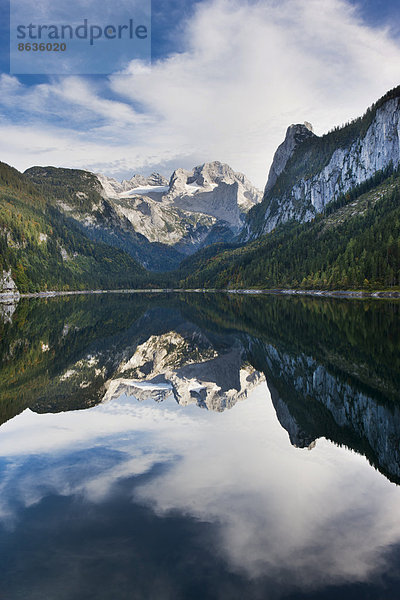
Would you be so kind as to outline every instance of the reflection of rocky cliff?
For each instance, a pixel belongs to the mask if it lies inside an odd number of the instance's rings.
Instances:
[[[103,401],[113,400],[124,393],[135,397],[140,400],[151,398],[160,402],[172,393],[178,403],[184,406],[193,403],[210,410],[222,411],[233,406],[238,401],[246,398],[248,393],[264,378],[248,364],[244,363],[243,348],[238,342],[232,347],[218,352],[207,337],[194,327],[190,328],[186,326],[184,334],[173,331],[157,336],[152,336],[137,348],[133,356],[119,367],[118,376],[107,383],[108,389]]]
[[[13,315],[0,320],[0,422],[4,422],[28,407],[39,413],[83,409],[126,393],[140,400],[148,398],[161,401],[172,394],[180,405],[193,404],[220,412],[247,396],[265,372],[278,418],[295,446],[308,447],[321,436],[347,446],[362,454],[391,479],[400,482],[400,417],[398,405],[399,373],[399,304],[388,303],[312,301],[270,297],[234,298],[221,294],[161,295],[119,295],[58,298],[47,300],[20,300]]]
[[[267,382],[278,418],[281,424],[288,432],[292,444],[299,447],[309,447],[316,438],[325,437],[337,443],[346,445],[366,455],[370,462],[391,479],[400,482],[400,410],[398,406],[390,406],[379,403],[375,392],[363,387],[340,374],[333,373],[324,366],[305,354],[290,354],[270,344],[258,344],[258,354],[263,353]]]
[[[271,395],[271,399],[275,409],[278,420],[284,429],[288,432],[290,441],[293,446],[300,448],[307,448],[312,449],[315,444],[315,440],[314,436],[304,430],[290,411],[288,405],[281,397],[279,393],[270,380],[267,380],[267,385]]]
[[[8,323],[12,323],[12,318],[15,311],[18,303],[18,299],[12,298],[6,299],[8,298],[0,298],[0,319],[4,324]]]

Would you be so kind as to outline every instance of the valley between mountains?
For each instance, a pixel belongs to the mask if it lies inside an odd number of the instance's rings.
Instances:
[[[179,168],[168,178],[158,173],[146,176],[136,174],[131,179],[119,182],[102,174],[74,169],[35,166],[22,173],[4,163],[0,163],[0,292],[14,294],[52,290],[65,290],[173,287],[177,288],[339,290],[397,290],[400,283],[400,91],[400,86],[390,91],[357,119],[322,136],[316,136],[310,123],[291,125],[275,154],[263,192],[254,187],[246,176],[217,161],[201,164],[190,171]]]

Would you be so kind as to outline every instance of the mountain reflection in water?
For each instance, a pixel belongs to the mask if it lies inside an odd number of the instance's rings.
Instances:
[[[167,295],[118,295],[21,301],[12,311],[7,309],[1,328],[0,415],[0,543],[2,592],[9,598],[274,598],[395,597],[400,585],[397,577],[400,543],[400,425],[398,396],[400,364],[399,303],[193,294]]]

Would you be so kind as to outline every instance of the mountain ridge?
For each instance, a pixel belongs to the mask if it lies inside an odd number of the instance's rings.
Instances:
[[[207,248],[185,261],[176,275],[184,288],[240,289],[245,288],[278,289],[314,289],[337,290],[359,289],[374,290],[400,287],[400,173],[397,171],[381,180],[378,172],[370,181],[370,189],[354,188],[354,195],[349,193],[333,211],[319,215],[312,220],[301,223],[294,220],[278,225],[273,231],[250,242],[233,245],[229,247],[219,246]]]
[[[209,244],[226,240],[239,232],[248,210],[261,200],[262,192],[254,187],[243,174],[237,173],[227,165],[216,161],[198,166],[191,171],[176,169],[168,182],[162,175],[155,173],[147,177],[135,175],[129,180],[119,182],[103,175],[80,170],[49,167],[32,167],[24,172],[44,193],[57,198],[57,207],[78,224],[82,231],[92,240],[105,242],[125,251],[149,270],[159,271],[174,269],[188,255]]]
[[[39,188],[27,177],[4,163],[0,163],[0,291],[27,292],[42,291],[48,289],[66,290],[71,289],[85,289],[89,286],[98,287],[109,287],[115,285],[123,287],[142,285],[147,279],[146,270],[125,253],[103,243],[94,243],[81,233],[78,227],[65,216],[46,195],[43,189]],[[88,201],[88,198],[77,197],[78,202]]]
[[[395,170],[400,163],[400,85],[387,93],[368,109],[365,114],[342,127],[337,127],[323,136],[308,135],[294,147],[283,168],[275,180],[273,176],[274,162],[271,167],[272,180],[268,179],[262,203],[250,211],[242,238],[246,242],[271,231],[278,225],[292,219],[302,222],[311,220],[325,209],[328,204],[370,178],[378,171],[388,168],[390,163]]]

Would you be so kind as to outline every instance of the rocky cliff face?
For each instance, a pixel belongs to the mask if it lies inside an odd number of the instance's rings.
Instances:
[[[226,222],[233,229],[238,230],[243,223],[245,214],[256,204],[261,201],[261,193],[247,179],[243,174],[234,172],[228,165],[217,162],[210,162],[194,168],[191,172],[181,169],[176,170],[171,177],[169,190],[165,197],[166,201],[177,207],[187,211],[209,215],[220,221]]]
[[[128,222],[135,232],[145,237],[149,242],[165,244],[186,255],[194,252],[202,246],[217,220],[210,216],[202,214],[196,214],[178,209],[152,198],[157,192],[148,192],[148,196],[140,195],[128,197],[121,197],[109,200],[117,214],[124,220]]]
[[[361,118],[322,137],[315,136],[307,127],[296,125],[289,128],[285,141],[277,150],[270,172],[265,190],[262,209],[250,215],[246,228],[247,239],[252,239],[275,228],[279,224],[289,220],[308,221],[323,210],[328,203],[374,176],[377,172],[392,166],[396,169],[400,164],[400,87],[386,95]]]
[[[274,156],[272,165],[270,169],[267,183],[264,191],[264,195],[267,195],[273,188],[278,178],[284,170],[289,160],[292,156],[296,148],[304,141],[310,137],[314,136],[312,125],[306,121],[304,124],[295,124],[288,127],[284,141],[278,148]]]
[[[5,272],[4,269],[0,275],[0,294],[8,294],[19,295],[18,289],[16,284],[12,278],[11,269]]]
[[[142,235],[151,243],[160,243],[170,246],[183,255],[188,255],[209,244],[231,238],[232,232],[237,233],[243,224],[247,211],[261,201],[262,193],[253,186],[243,174],[235,172],[227,165],[219,162],[212,162],[196,167],[191,171],[178,169],[173,173],[169,182],[162,176],[156,173],[147,178],[137,175],[120,183],[101,174],[97,174],[105,199],[122,219],[129,222],[136,233]]]

